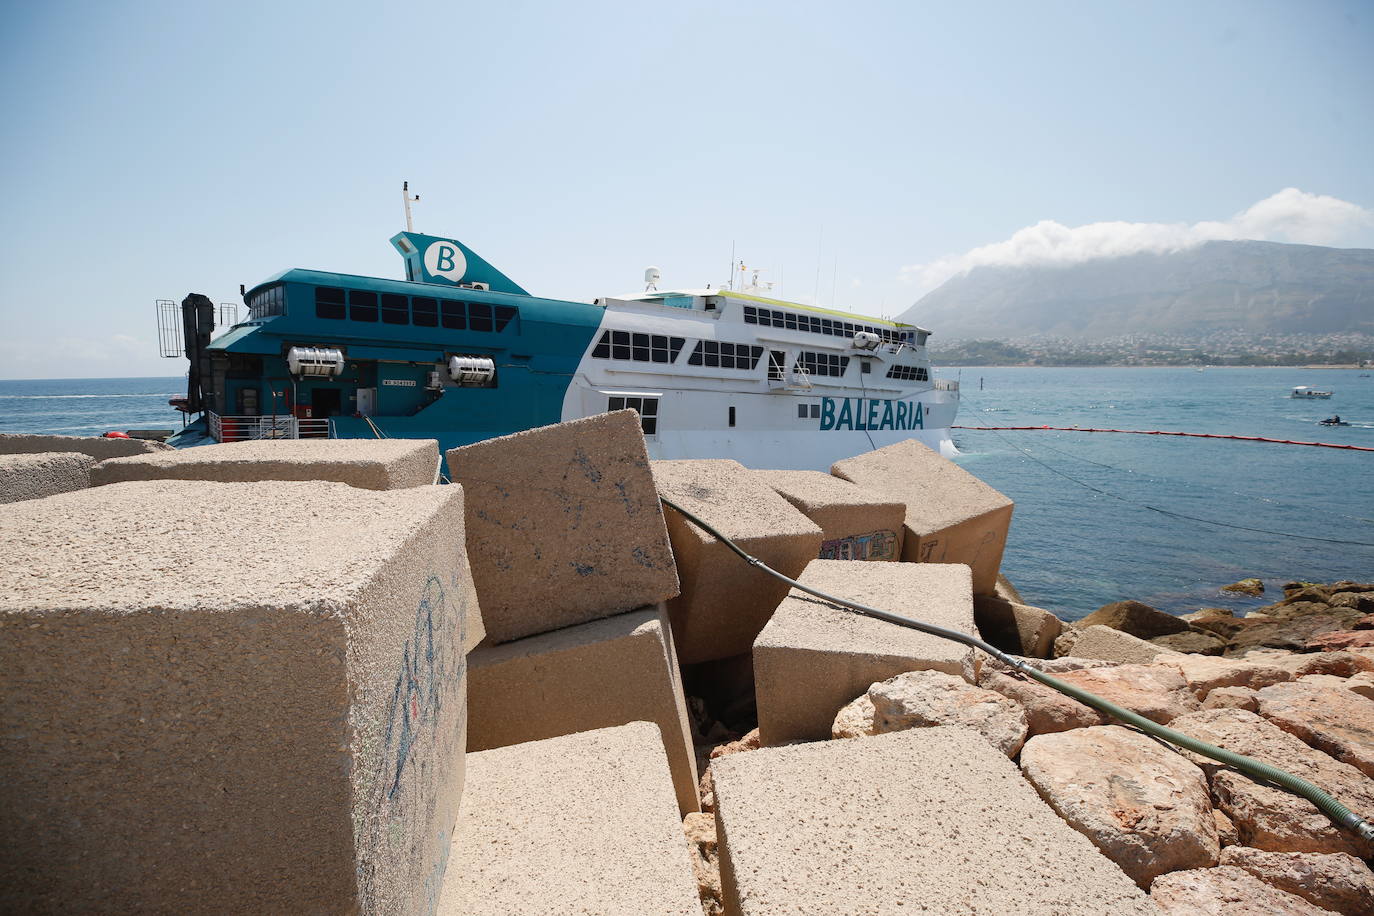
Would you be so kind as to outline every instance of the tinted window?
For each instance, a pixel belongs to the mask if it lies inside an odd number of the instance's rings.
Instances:
[[[437,299],[417,297],[412,300],[412,310],[413,322],[416,326],[427,327],[435,327],[438,323],[438,304]]]
[[[377,322],[378,316],[377,293],[357,290],[350,290],[349,295],[350,317],[352,321]]]
[[[346,318],[345,301],[345,293],[343,289],[337,288],[317,287],[315,291],[316,311],[317,317],[329,319],[342,319]]]
[[[409,307],[408,296],[393,294],[382,294],[381,299],[381,318],[384,323],[393,324],[409,324]]]
[[[493,332],[493,319],[491,305],[484,303],[467,303],[469,317],[470,329],[479,332]]]
[[[442,327],[449,329],[467,329],[466,305],[458,300],[440,300]]]

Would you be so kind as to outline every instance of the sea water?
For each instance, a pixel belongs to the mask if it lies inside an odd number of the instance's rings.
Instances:
[[[1113,433],[955,430],[963,466],[1016,501],[1003,570],[1027,600],[1074,620],[1107,603],[1129,597],[1178,614],[1213,605],[1242,611],[1283,597],[1277,587],[1288,581],[1374,580],[1374,453],[1307,446]],[[1058,426],[1215,433],[1374,447],[1374,380],[1361,370],[1086,368],[966,368],[938,373],[961,378],[960,426]],[[1267,595],[1260,600],[1219,593],[1217,588],[1246,576],[1265,580]],[[1300,384],[1334,391],[1331,400],[1293,400],[1290,389]],[[1336,413],[1351,427],[1321,427],[1316,422]]]
[[[1374,453],[1265,443],[1084,432],[955,430],[961,465],[1016,500],[1016,507],[1003,570],[1027,600],[1074,620],[1106,603],[1131,597],[1178,614],[1211,605],[1242,610],[1275,600],[1278,585],[1290,581],[1374,580]],[[962,379],[961,426],[1059,426],[1202,432],[1374,446],[1374,379],[1354,370],[1243,369],[967,368],[938,374]],[[0,432],[87,435],[133,428],[180,428],[180,416],[166,401],[185,392],[182,378],[123,379],[0,381]],[[1219,586],[1250,575],[1264,579],[1269,592],[1261,600],[1220,594]],[[1331,400],[1294,400],[1288,394],[1298,384],[1334,390]],[[1322,428],[1317,421],[1337,412],[1351,427]]]

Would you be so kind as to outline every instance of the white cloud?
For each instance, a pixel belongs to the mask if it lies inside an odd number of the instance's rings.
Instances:
[[[1148,252],[1157,253],[1176,251],[1212,240],[1245,239],[1331,245],[1374,223],[1374,211],[1337,198],[1286,188],[1226,220],[1178,223],[1099,222],[1071,228],[1049,219],[1017,231],[1007,240],[972,249],[961,255],[948,255],[926,263],[901,267],[901,278],[928,291],[956,275],[980,266],[1061,265]]]

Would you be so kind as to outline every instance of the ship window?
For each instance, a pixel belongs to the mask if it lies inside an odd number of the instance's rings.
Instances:
[[[812,404],[810,407],[810,417],[814,419],[819,419],[821,414],[821,404]]]
[[[728,427],[736,427],[736,408],[732,404],[728,409]]]
[[[809,405],[805,404],[798,404],[798,417],[806,420],[809,416]]]
[[[354,321],[377,322],[378,316],[377,293],[359,290],[349,290],[350,319]]]
[[[709,340],[698,342],[688,361],[689,365],[717,368],[753,370],[756,366],[763,353],[763,347]]]
[[[656,435],[657,430],[658,408],[659,399],[654,397],[610,397],[608,403],[608,411],[614,411],[624,409],[632,409],[637,411],[640,417],[642,431],[647,436]]]
[[[801,352],[798,357],[794,368],[805,370],[811,376],[826,376],[837,377],[845,375],[849,361],[849,357],[826,353]]]
[[[383,323],[394,324],[409,324],[409,305],[407,296],[392,294],[382,294],[381,299],[381,316]]]
[[[247,304],[250,319],[260,319],[284,314],[284,289],[280,284],[261,291],[248,299]]]
[[[491,305],[484,303],[472,302],[467,304],[471,330],[479,332],[490,332],[494,330],[492,311]]]
[[[902,365],[894,365],[888,370],[887,377],[889,378],[908,381],[928,381],[928,369],[925,367]]]
[[[424,297],[417,297],[412,300],[413,323],[417,326],[426,327],[436,327],[438,323],[438,303],[436,299]]]
[[[834,333],[833,321],[829,319],[822,319],[821,322],[822,332],[829,335]]]
[[[339,288],[317,287],[315,291],[316,313],[317,317],[328,319],[344,319],[346,315],[344,290]]]
[[[518,310],[515,306],[499,305],[495,305],[494,310],[495,332],[501,332],[518,314]]]
[[[618,330],[606,330],[592,351],[593,358],[628,360],[666,364],[674,362],[685,343],[685,338],[635,333]]]
[[[795,330],[798,329],[798,316],[793,313],[786,313],[785,318],[785,325],[787,329]]]
[[[447,329],[463,330],[467,328],[467,321],[465,304],[460,301],[444,299],[440,301],[442,326]]]
[[[743,316],[745,323],[753,324],[757,324],[757,309],[753,306],[743,306]]]
[[[867,360],[863,360],[861,363],[861,372],[864,374],[871,374],[872,368],[871,362]]]

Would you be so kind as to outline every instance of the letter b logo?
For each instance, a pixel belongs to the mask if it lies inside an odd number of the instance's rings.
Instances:
[[[424,257],[424,265],[427,272],[434,277],[443,277],[456,283],[461,281],[466,271],[466,259],[458,245],[449,241],[436,241],[427,248]]]

